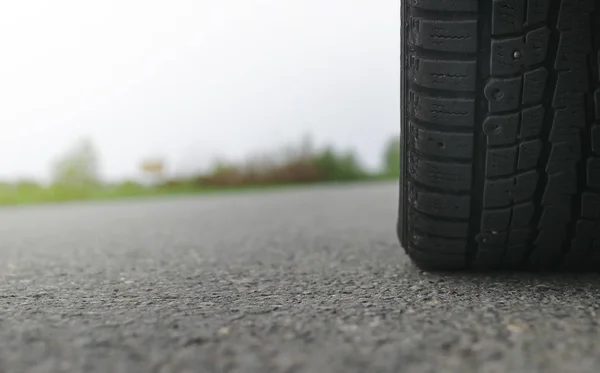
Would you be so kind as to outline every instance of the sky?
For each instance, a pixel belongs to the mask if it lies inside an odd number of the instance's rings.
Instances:
[[[251,154],[295,142],[309,132],[317,145],[329,143],[344,149],[356,149],[368,167],[376,167],[380,161],[383,143],[399,131],[400,0],[173,0],[167,1],[135,0],[29,0],[4,2],[0,20],[0,179],[11,180],[26,178],[47,180],[53,162],[82,138],[90,138],[98,149],[102,175],[111,180],[134,178],[140,174],[140,161],[153,157],[165,158],[170,174],[182,174],[204,169],[218,156],[236,160]]]

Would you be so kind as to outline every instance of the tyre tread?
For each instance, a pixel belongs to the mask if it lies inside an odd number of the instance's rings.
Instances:
[[[398,229],[405,250],[418,266],[429,269],[508,268],[546,269],[569,268],[600,270],[600,67],[600,21],[600,12],[592,0],[410,0],[403,7],[407,37],[403,43],[404,84],[403,151],[402,201]]]

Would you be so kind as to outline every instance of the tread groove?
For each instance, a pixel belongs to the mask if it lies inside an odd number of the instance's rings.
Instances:
[[[428,87],[423,86],[415,82],[409,82],[408,84],[411,90],[415,91],[415,92],[438,97],[442,98],[455,99],[475,99],[475,93],[466,91],[458,91],[439,89],[435,89]]]
[[[433,214],[414,208],[419,214],[431,219],[439,220],[441,222],[446,222],[450,223],[453,222],[464,223],[468,223],[469,219],[467,218],[453,217],[451,218],[443,216]]]
[[[437,239],[441,239],[458,242],[466,242],[467,237],[456,237],[446,236],[434,233],[425,232],[419,228],[415,227],[414,226],[413,231],[421,236],[434,238]]]
[[[578,6],[578,17],[585,9],[586,1],[576,2],[568,0],[553,0],[550,4],[550,9],[559,9],[558,13],[553,11],[550,18],[551,32],[551,58],[547,58],[547,70],[551,72],[549,87],[553,87],[555,91],[547,90],[544,99],[547,110],[542,134],[543,144],[540,168],[543,172],[537,191],[537,213],[535,218],[537,233],[532,246],[526,258],[527,264],[537,269],[550,270],[557,268],[569,245],[569,234],[570,226],[577,217],[572,214],[577,198],[578,180],[576,164],[581,158],[581,132],[585,126],[585,111],[579,116],[578,108],[584,106],[583,99],[588,86],[586,81],[587,67],[578,62],[578,56],[585,62],[586,39],[584,35],[589,35],[589,29],[580,26],[564,9]],[[566,130],[570,136],[559,142],[554,134],[559,129]],[[569,124],[565,125],[559,116],[570,113]],[[569,40],[572,35],[577,35],[578,40]]]
[[[491,48],[491,37],[487,35],[491,34],[491,8],[492,4],[489,2],[480,2],[478,25],[478,49],[479,53],[477,74],[478,76],[477,93],[481,95],[477,101],[474,131],[473,160],[473,182],[472,186],[470,222],[466,253],[465,257],[467,268],[473,267],[479,248],[475,238],[479,234],[480,228],[480,223],[482,216],[482,208],[484,197],[484,172],[486,161],[486,141],[483,129],[484,120],[487,115],[487,103],[485,99],[484,91],[489,81],[489,70],[488,66],[483,67],[488,58]]]
[[[586,176],[587,172],[586,161],[593,155],[591,140],[592,136],[591,129],[594,122],[594,118],[595,104],[593,95],[589,94],[585,102],[586,110],[586,127],[580,130],[580,136],[582,136],[582,156],[578,163],[576,168],[577,172],[577,198],[573,201],[572,208],[572,215],[575,217],[583,215],[582,197],[585,190],[594,190],[587,185],[587,180]],[[593,65],[598,63],[597,57],[592,52],[588,57],[588,71],[593,74],[588,83],[588,92],[594,92],[598,78],[594,71]],[[568,226],[569,237],[573,239],[577,238],[577,225],[578,219],[572,219]],[[570,242],[566,242],[563,248],[563,257],[567,256],[572,247]],[[595,20],[597,11],[590,14],[590,26]],[[597,45],[597,40],[595,40],[595,35],[590,28],[592,39],[592,45]]]
[[[446,21],[469,20],[477,20],[477,11],[460,11],[454,10],[451,12],[444,10],[426,9],[414,6],[411,6],[411,15],[414,17],[418,17],[438,21]]]
[[[472,161],[470,158],[466,158],[449,156],[436,155],[419,150],[415,149],[410,150],[420,158],[424,160],[433,161],[441,163],[445,163],[451,165],[461,164],[466,165],[472,165]]]
[[[418,187],[424,191],[437,193],[450,196],[470,196],[472,192],[468,191],[462,191],[443,188],[443,187],[427,185],[407,174],[407,181]]]
[[[431,49],[428,49],[422,46],[416,45],[412,42],[408,41],[410,52],[414,53],[418,57],[428,58],[433,59],[448,60],[465,62],[469,63],[476,62],[477,52],[461,52],[443,51]]]
[[[592,28],[600,13],[599,7],[596,3],[596,8],[590,15],[589,19],[592,51],[587,57],[587,65],[590,76],[588,80],[588,92],[585,103],[586,115],[586,127],[581,131],[583,135],[582,148],[582,157],[577,165],[577,197],[574,201],[572,208],[573,217],[579,217],[572,220],[569,225],[568,230],[570,241],[564,246],[562,261],[564,266],[577,269],[585,269],[594,268],[598,271],[598,255],[600,224],[600,206],[590,206],[590,201],[588,197],[596,195],[596,199],[600,202],[600,187],[589,184],[587,167],[589,160],[593,159],[598,152],[598,139],[594,138],[595,128],[600,122],[600,96],[596,93],[600,91],[600,68],[599,64],[600,54],[600,27]],[[595,210],[596,216],[590,216],[590,210]],[[593,227],[591,231],[581,228],[586,226]]]
[[[472,129],[467,127],[455,126],[443,125],[434,123],[427,121],[414,117],[413,116],[409,122],[425,130],[429,130],[434,131],[451,134],[472,134]]]
[[[553,119],[555,111],[550,104],[552,102],[553,88],[557,82],[557,73],[553,67],[558,54],[558,41],[560,37],[559,32],[556,28],[558,20],[558,11],[550,14],[548,23],[550,27],[550,44],[546,59],[545,66],[550,75],[549,76],[548,84],[543,97],[543,101],[546,112],[544,118],[544,123],[540,137],[542,140],[542,148],[537,170],[545,170],[548,164],[551,150],[550,135]],[[543,213],[544,208],[542,204],[543,200],[543,195],[548,183],[548,179],[545,172],[543,172],[535,192],[536,197],[535,201],[536,211],[533,221],[537,230],[539,235],[538,225]],[[531,256],[535,248],[534,243],[532,243],[530,248],[526,251],[523,265],[528,265]],[[552,9],[559,8],[561,4],[561,0],[549,0],[549,7]]]

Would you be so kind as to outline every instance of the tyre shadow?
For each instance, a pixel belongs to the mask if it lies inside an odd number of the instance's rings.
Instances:
[[[600,273],[586,272],[579,273],[573,272],[558,272],[554,273],[548,272],[514,271],[495,270],[490,272],[477,271],[465,272],[421,271],[421,275],[435,281],[443,283],[447,286],[472,286],[476,285],[480,290],[504,288],[512,293],[520,290],[524,292],[537,291],[535,292],[554,291],[569,293],[579,290],[600,290]]]

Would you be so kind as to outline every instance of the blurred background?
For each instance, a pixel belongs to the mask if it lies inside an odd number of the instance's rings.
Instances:
[[[348,182],[393,179],[398,176],[400,21],[398,0],[242,0],[100,1],[7,1],[0,15],[0,103],[0,204],[5,205],[212,191],[225,189],[262,188],[321,182]]]

